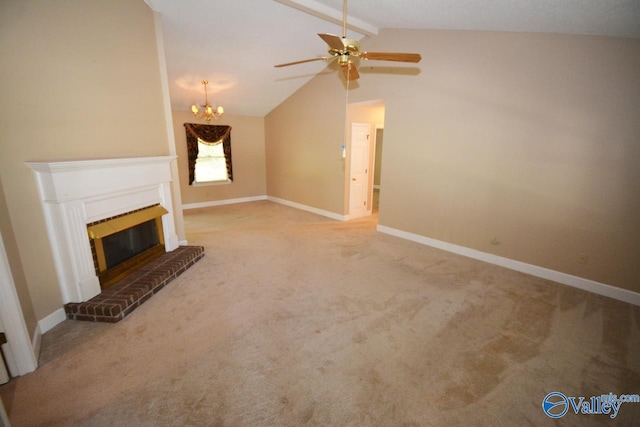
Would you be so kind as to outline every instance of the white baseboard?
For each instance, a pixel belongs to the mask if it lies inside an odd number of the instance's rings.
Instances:
[[[457,254],[535,276],[615,299],[635,305],[640,307],[640,293],[560,272],[495,255],[468,248],[385,226],[377,225],[377,231]]]
[[[266,195],[261,195],[263,196],[258,196],[242,198],[230,199],[204,202],[196,203],[182,204],[182,209],[185,210],[203,208],[217,206],[232,204],[250,202],[264,200],[268,199]]]
[[[345,221],[349,219],[349,215],[342,215],[332,212],[312,207],[287,200],[265,195],[266,196],[259,196],[243,198],[230,199],[197,203],[183,204],[181,209],[185,210],[202,208],[248,202],[267,200],[306,211],[340,221]],[[183,242],[180,242],[181,246]],[[184,243],[186,246],[186,241]]]
[[[66,314],[64,308],[60,308],[49,315],[42,319],[38,323],[38,327],[43,335],[47,332],[60,323],[66,320]]]
[[[349,219],[349,217],[345,215],[336,214],[336,213],[312,207],[294,202],[270,196],[267,196],[267,200],[284,205],[309,212],[330,218],[336,220],[341,221],[345,221]]]
[[[38,359],[40,352],[42,340],[42,332],[40,328],[39,324],[37,324],[33,334],[32,340],[32,344],[33,352],[35,356],[36,360]]]

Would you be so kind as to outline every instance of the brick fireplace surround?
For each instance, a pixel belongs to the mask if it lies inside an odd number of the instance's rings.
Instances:
[[[26,163],[35,173],[59,285],[66,315],[71,319],[116,322],[124,317],[205,255],[202,247],[179,246],[174,223],[171,190],[172,173],[170,165],[177,156],[152,157],[78,160],[74,161],[30,162]],[[95,269],[87,231],[87,224],[156,204],[163,207],[169,212],[161,217],[166,253],[139,270],[102,291]]]
[[[115,323],[124,318],[153,295],[159,291],[168,283],[185,271],[204,256],[204,248],[197,246],[180,246],[180,247],[157,258],[108,288],[103,290],[100,294],[86,302],[80,303],[69,303],[65,305],[65,312],[68,319],[107,322]]]

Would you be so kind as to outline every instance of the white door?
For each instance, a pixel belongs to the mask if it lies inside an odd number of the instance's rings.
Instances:
[[[368,205],[369,183],[369,175],[370,139],[371,125],[364,123],[352,123],[351,130],[351,148],[350,171],[350,197],[349,218],[355,218],[362,217],[371,214],[371,209]]]

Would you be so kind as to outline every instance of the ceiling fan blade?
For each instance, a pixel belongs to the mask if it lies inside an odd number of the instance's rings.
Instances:
[[[357,68],[355,64],[350,62],[345,62],[340,64],[344,75],[346,80],[348,81],[352,81],[356,80],[360,77]]]
[[[321,60],[326,60],[333,59],[335,58],[323,57],[319,57],[317,58],[307,59],[303,60],[286,63],[274,65],[274,67],[282,67],[294,65],[304,63]]]
[[[412,53],[404,53],[382,52],[363,52],[358,56],[366,60],[379,60],[388,61],[407,62],[416,63],[420,61],[422,57],[418,54]]]
[[[330,34],[325,34],[319,33],[318,36],[319,36],[326,42],[329,47],[335,50],[339,51],[343,51],[344,49],[344,45],[341,38],[338,36]]]

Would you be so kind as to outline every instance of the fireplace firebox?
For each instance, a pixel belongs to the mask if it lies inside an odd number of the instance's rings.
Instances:
[[[106,219],[87,225],[96,272],[102,289],[107,288],[149,262],[165,253],[164,236],[161,217],[168,212],[164,207],[155,205]]]

